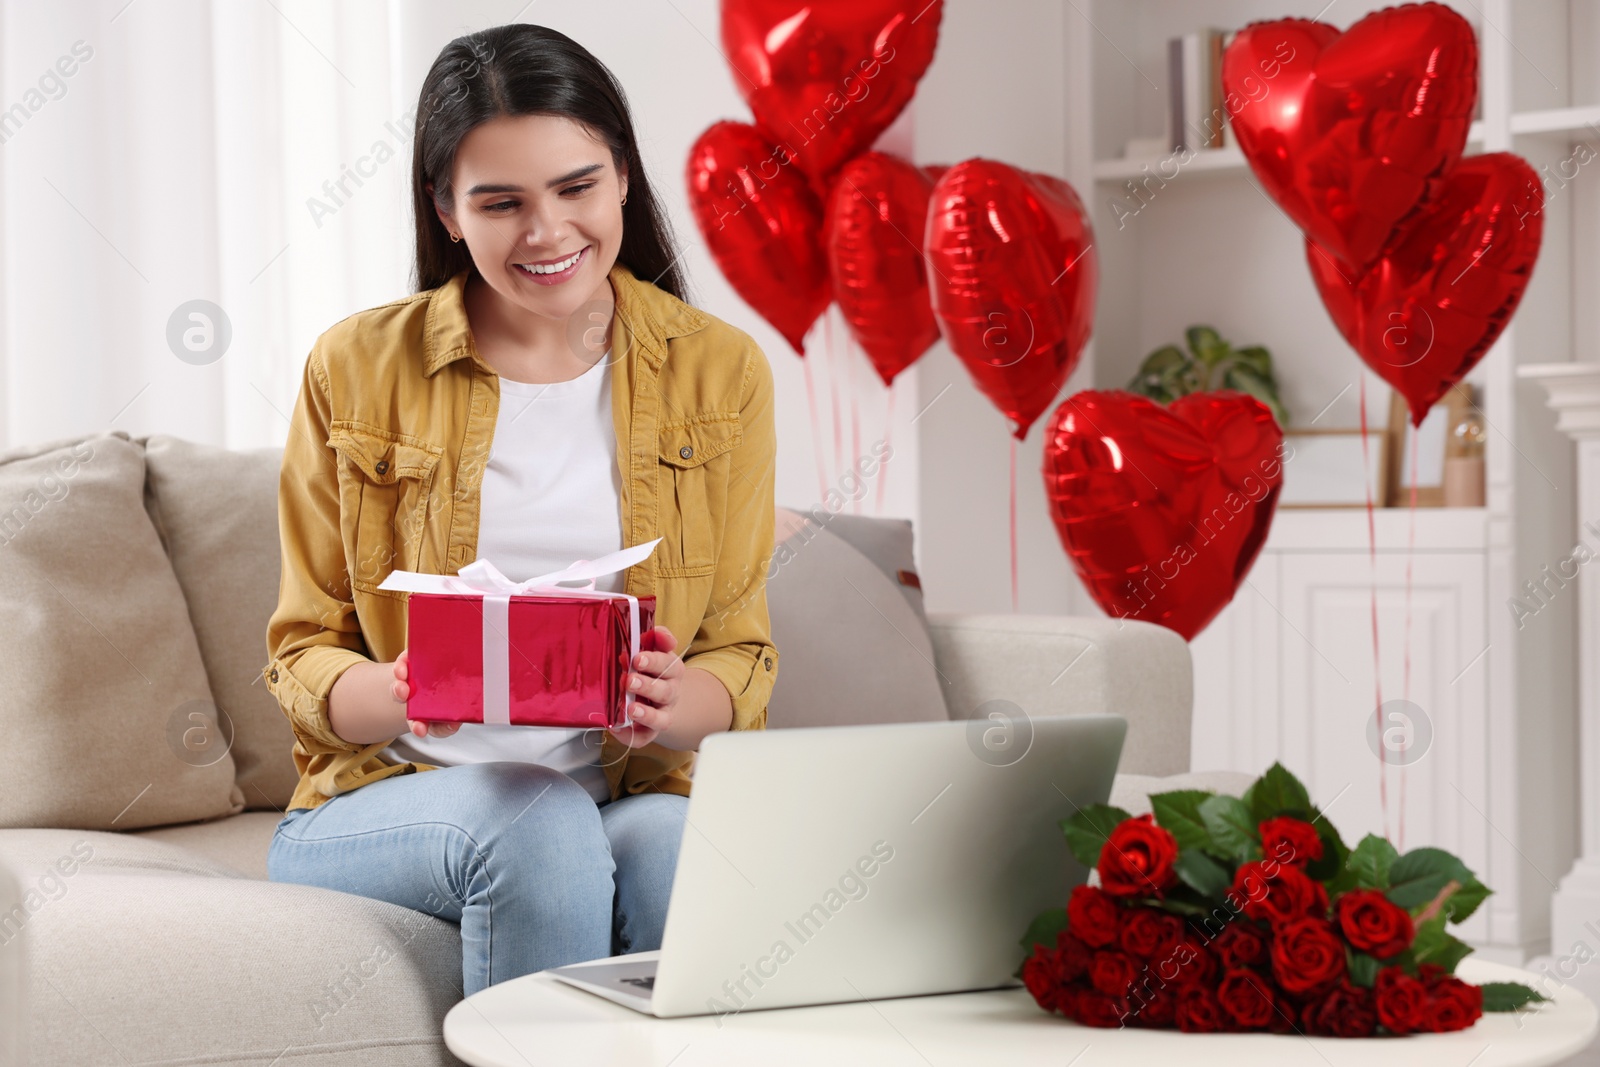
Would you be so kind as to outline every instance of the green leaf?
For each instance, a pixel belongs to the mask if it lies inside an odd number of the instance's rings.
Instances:
[[[1350,854],[1346,869],[1355,877],[1354,888],[1385,889],[1389,887],[1390,871],[1399,854],[1387,839],[1369,832]]]
[[[1256,345],[1234,349],[1234,358],[1237,362],[1249,367],[1270,382],[1274,381],[1272,360],[1269,351],[1264,347]]]
[[[1181,848],[1210,848],[1212,844],[1210,833],[1202,819],[1199,810],[1200,804],[1215,794],[1205,790],[1181,790],[1158,794],[1152,794],[1149,799],[1156,822],[1171,833]]]
[[[1493,891],[1475,877],[1447,897],[1444,905],[1449,921],[1453,923],[1460,923],[1466,920]]]
[[[1375,957],[1346,946],[1347,968],[1352,984],[1371,988],[1374,984],[1381,964]]]
[[[1528,986],[1521,983],[1509,982],[1491,982],[1480,985],[1483,995],[1482,1011],[1487,1012],[1504,1012],[1513,1011],[1530,1002],[1544,1002],[1551,999]]]
[[[1306,874],[1317,881],[1332,882],[1345,868],[1350,852],[1335,828],[1328,819],[1319,814],[1313,817],[1312,823],[1316,830],[1323,846],[1323,855],[1321,859],[1313,861],[1306,866]]]
[[[1209,367],[1217,365],[1231,354],[1231,350],[1211,326],[1196,325],[1186,329],[1186,339],[1189,349],[1197,360]]]
[[[1411,963],[1419,966],[1424,963],[1433,963],[1441,966],[1449,973],[1453,973],[1460,960],[1472,953],[1473,949],[1444,930],[1445,914],[1441,912],[1428,920],[1417,925],[1413,942],[1407,952]]]
[[[1042,944],[1049,948],[1055,948],[1058,934],[1068,928],[1068,917],[1065,907],[1058,907],[1041,912],[1030,924],[1025,934],[1019,943],[1031,954],[1035,944]]]
[[[1236,363],[1228,368],[1223,379],[1224,386],[1250,395],[1265,405],[1281,427],[1287,424],[1287,412],[1278,397],[1274,386],[1270,381],[1248,366]]]
[[[1403,908],[1411,909],[1430,902],[1449,881],[1454,880],[1464,886],[1475,879],[1471,871],[1456,857],[1438,848],[1422,847],[1410,851],[1393,862],[1389,872],[1389,887],[1386,894],[1391,902]]]
[[[1094,868],[1098,864],[1100,853],[1107,839],[1116,826],[1131,817],[1126,811],[1108,804],[1097,804],[1083,808],[1067,819],[1061,821],[1060,825],[1073,855],[1086,867]]]
[[[1139,366],[1139,375],[1162,376],[1174,368],[1182,368],[1189,365],[1191,359],[1176,346],[1170,344],[1152,351]]]
[[[1213,795],[1199,804],[1199,813],[1210,836],[1223,856],[1236,862],[1241,862],[1259,855],[1260,840],[1258,826],[1248,806],[1239,798],[1226,795]]]
[[[1146,903],[1177,914],[1199,917],[1210,916],[1217,910],[1217,906],[1211,898],[1200,893],[1188,885],[1181,883],[1168,891],[1162,900],[1147,899]]]
[[[1217,861],[1198,849],[1180,849],[1174,866],[1180,880],[1208,899],[1222,899],[1231,887],[1232,881],[1227,870]]]
[[[1280,815],[1309,812],[1312,807],[1307,791],[1301,782],[1280,763],[1275,762],[1250,788],[1247,794],[1253,818],[1258,823]]]

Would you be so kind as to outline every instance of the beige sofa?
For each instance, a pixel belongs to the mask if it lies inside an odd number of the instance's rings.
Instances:
[[[0,585],[9,601],[0,617],[0,646],[9,652],[0,721],[13,750],[0,800],[0,1064],[453,1064],[441,1040],[441,1019],[460,996],[459,943],[454,924],[372,899],[265,880],[265,850],[295,781],[288,725],[261,683],[266,620],[276,601],[279,566],[275,510],[279,450],[230,452],[162,436],[135,438],[119,431],[0,454]],[[1156,779],[1188,771],[1190,684],[1188,647],[1168,631],[1140,624],[1041,616],[932,614],[924,623],[914,573],[882,567],[883,540],[854,551],[846,535],[904,533],[909,548],[909,524],[829,523],[824,512],[783,543],[800,549],[769,585],[775,640],[786,658],[770,713],[771,727],[885,717],[879,704],[838,701],[806,661],[831,655],[826,639],[890,642],[925,659],[942,693],[886,717],[969,717],[1000,700],[1032,717],[1113,710],[1130,719],[1116,800],[1138,811]],[[1238,776],[1189,776],[1160,784],[1241,785]],[[828,592],[828,572],[847,573],[860,598]],[[888,632],[884,624],[905,608],[914,609]]]

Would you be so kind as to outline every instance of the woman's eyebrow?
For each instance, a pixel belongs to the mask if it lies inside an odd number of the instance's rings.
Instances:
[[[546,183],[547,188],[552,188],[580,178],[603,168],[605,164],[597,162],[576,169]],[[470,188],[465,195],[472,196],[483,194],[524,192],[523,186],[511,184],[478,184]]]

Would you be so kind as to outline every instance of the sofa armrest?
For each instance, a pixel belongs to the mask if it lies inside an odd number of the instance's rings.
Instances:
[[[26,940],[22,935],[22,927],[28,916],[24,903],[21,875],[6,860],[4,853],[0,853],[0,1064],[25,1064],[29,1062],[26,1046],[28,1029],[25,1012],[26,980]]]
[[[995,615],[930,612],[929,626],[949,715],[955,719],[975,718],[984,702],[1001,699],[1015,703],[1030,717],[1114,712],[1128,719],[1128,732],[1118,769],[1126,774],[1167,775],[1189,771],[1192,674],[1189,647],[1179,635],[1163,627],[1138,621],[1043,615]]]

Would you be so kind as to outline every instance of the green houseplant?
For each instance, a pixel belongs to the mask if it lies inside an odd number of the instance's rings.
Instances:
[[[1213,327],[1195,324],[1185,331],[1188,352],[1175,345],[1165,345],[1147,355],[1127,388],[1133,392],[1164,404],[1191,393],[1220,388],[1234,389],[1255,397],[1271,410],[1280,427],[1288,425],[1288,414],[1278,396],[1271,356],[1267,349],[1258,345],[1236,348],[1220,337]]]

